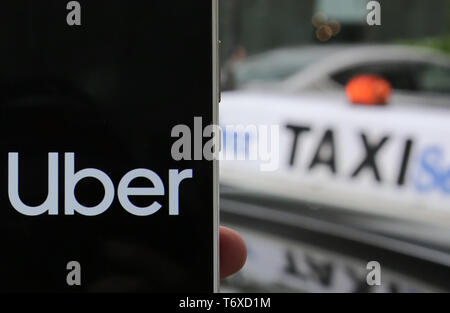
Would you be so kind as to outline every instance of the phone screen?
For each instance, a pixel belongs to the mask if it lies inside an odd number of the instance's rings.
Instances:
[[[99,1],[14,0],[2,3],[0,65],[1,110],[0,197],[0,233],[2,252],[0,271],[1,291],[152,292],[213,292],[214,281],[215,181],[214,173],[215,163],[204,156],[203,147],[213,136],[205,136],[204,128],[214,123],[213,66],[213,24],[211,0],[193,1],[178,0],[172,1],[117,0]]]

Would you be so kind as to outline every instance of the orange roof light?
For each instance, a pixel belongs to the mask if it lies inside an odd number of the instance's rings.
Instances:
[[[383,105],[387,104],[392,92],[392,88],[390,83],[385,79],[381,77],[374,75],[366,74],[357,76],[350,80],[346,87],[346,93],[349,101],[355,104],[370,105]]]

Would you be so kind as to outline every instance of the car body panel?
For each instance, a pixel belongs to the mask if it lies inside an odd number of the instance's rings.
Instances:
[[[343,92],[321,94],[289,95],[280,93],[239,91],[224,94],[220,105],[221,125],[226,131],[227,125],[263,125],[279,127],[279,136],[275,145],[279,145],[279,166],[273,171],[261,171],[260,164],[265,162],[226,160],[221,161],[221,182],[235,186],[240,186],[266,193],[331,205],[336,204],[354,210],[363,210],[390,216],[400,216],[407,219],[424,220],[450,226],[450,120],[448,109],[438,107],[431,109],[426,106],[410,106],[405,104],[366,107],[349,104]],[[368,156],[367,144],[374,150],[385,139],[384,143],[374,152],[373,161],[378,173],[378,180],[373,167],[365,166],[354,176],[358,168]],[[234,149],[246,154],[245,143],[226,142],[222,143],[225,151]],[[294,160],[292,160],[295,135],[288,125],[310,129],[299,134]],[[314,157],[321,154],[320,160],[334,160],[335,171],[328,165],[320,162],[312,166]],[[261,135],[249,134],[248,146],[259,146]],[[334,145],[334,156],[329,155]]]

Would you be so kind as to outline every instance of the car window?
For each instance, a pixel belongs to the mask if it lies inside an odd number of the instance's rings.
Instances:
[[[251,57],[247,60],[243,61],[236,65],[235,74],[236,83],[239,86],[254,82],[279,82],[299,72],[309,65],[316,62],[330,53],[330,51],[326,49],[320,51],[309,49],[299,50],[301,49],[280,49],[280,50]]]
[[[354,66],[342,71],[337,72],[331,76],[333,80],[343,86],[344,86],[355,76],[363,74],[372,74],[380,76],[388,80],[394,89],[409,91],[418,91],[419,87],[414,78],[414,70],[410,64],[404,63],[393,63],[387,62],[385,63],[373,63]]]
[[[418,73],[417,77],[418,85],[421,91],[426,92],[435,93],[450,94],[450,68],[445,68],[440,66],[434,65],[428,65],[423,67],[423,70]]]
[[[280,81],[294,74],[298,71],[305,67],[308,63],[301,60],[299,62],[296,60],[289,60],[283,59],[278,60],[269,60],[266,62],[258,62],[243,64],[241,64],[239,68],[236,72],[236,78],[238,85],[245,84],[251,82],[275,82]]]

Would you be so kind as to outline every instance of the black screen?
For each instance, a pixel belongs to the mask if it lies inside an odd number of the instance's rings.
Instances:
[[[212,0],[143,1],[138,0],[78,1],[81,10],[64,0],[12,0],[2,2],[0,29],[1,149],[0,158],[0,237],[2,253],[0,272],[2,291],[173,292],[201,292],[213,290],[214,230],[213,163],[203,158],[195,160],[192,150],[192,159],[174,160],[172,153],[173,144],[180,138],[172,136],[172,129],[178,125],[185,125],[192,130],[192,147],[194,151],[194,121],[201,122],[204,127],[213,123],[212,58]],[[25,206],[34,207],[23,214],[12,203],[15,194]],[[129,196],[118,199],[121,181],[123,192],[132,188]],[[128,206],[143,214],[139,216],[125,209],[123,203],[128,198]],[[133,176],[129,184],[124,179],[128,173]],[[144,209],[153,204],[153,213]],[[178,215],[175,201],[179,198]],[[201,137],[202,144],[210,139]],[[132,196],[133,190],[142,194]]]

